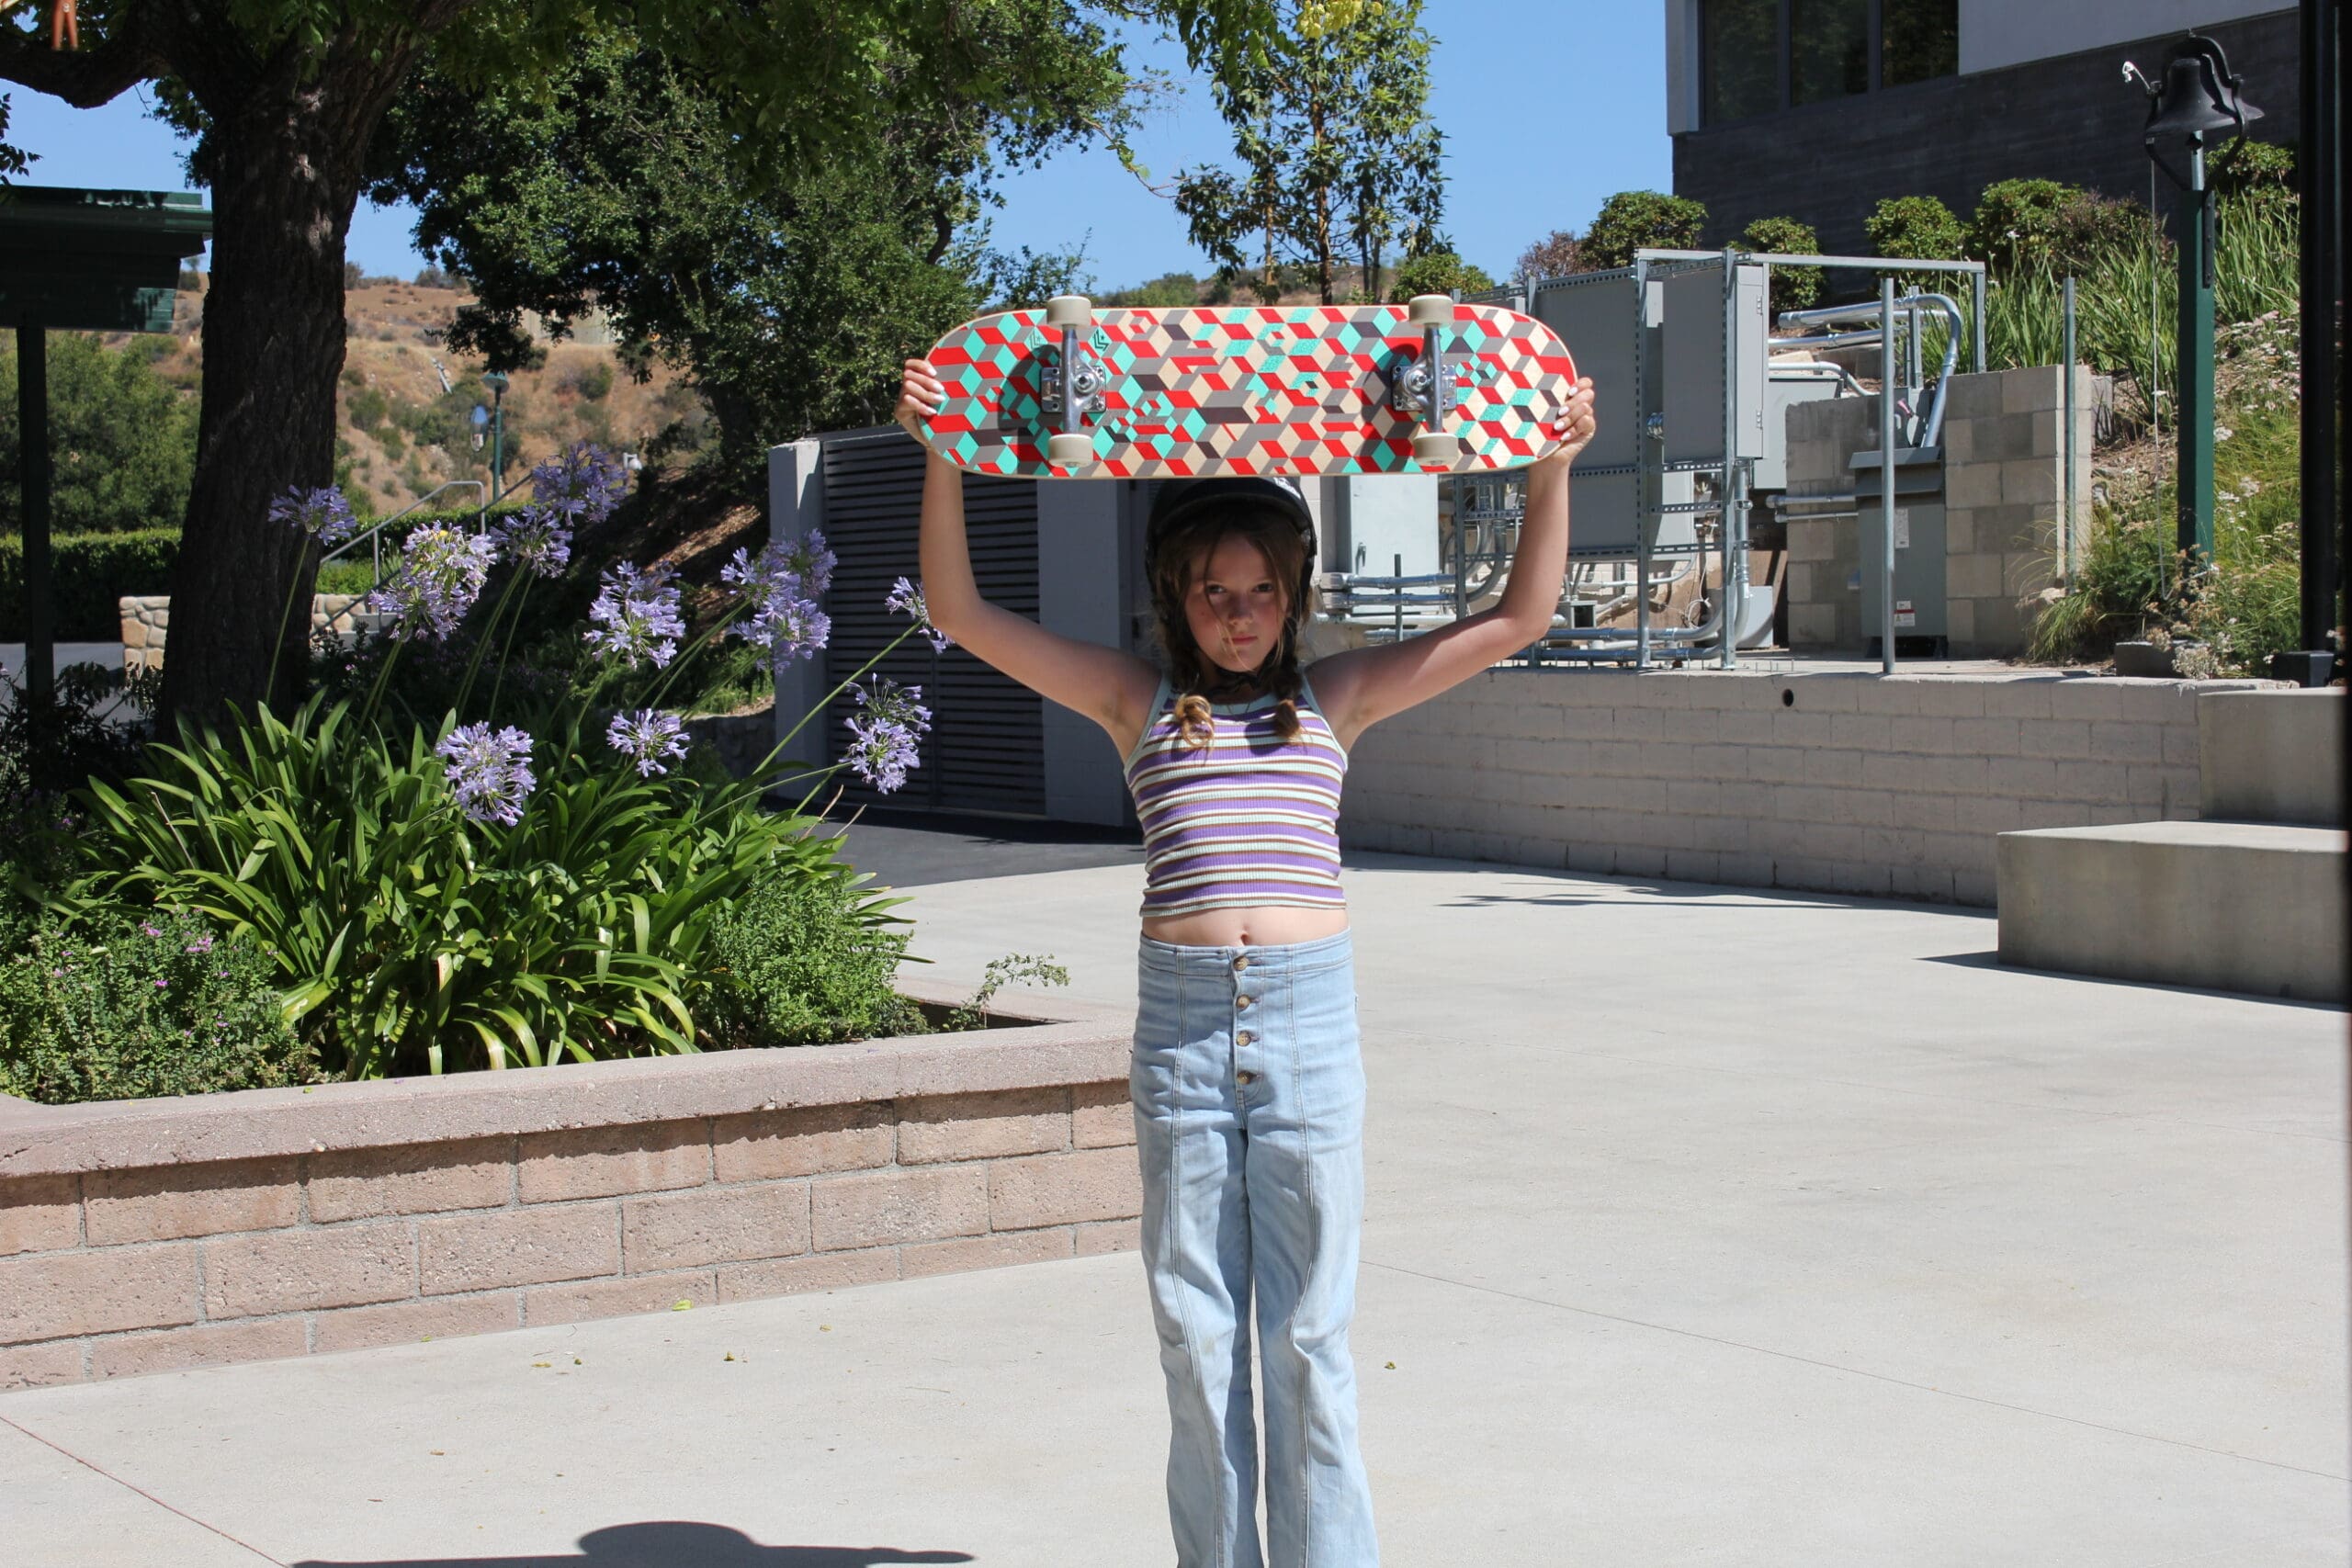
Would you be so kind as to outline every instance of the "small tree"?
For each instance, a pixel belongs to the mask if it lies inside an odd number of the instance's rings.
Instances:
[[[1560,229],[1531,245],[1521,253],[1513,267],[1512,278],[1520,283],[1532,283],[1542,278],[1567,276],[1585,269],[1589,264],[1584,260],[1580,242],[1571,231]]]
[[[1958,260],[1967,253],[1967,233],[1957,216],[1939,199],[1928,195],[1882,199],[1863,226],[1877,256],[1929,260]]]
[[[1647,190],[1621,192],[1608,198],[1581,241],[1582,259],[1589,268],[1603,269],[1631,265],[1636,248],[1692,248],[1698,245],[1707,220],[1706,207],[1694,200]]]
[[[1222,54],[1211,76],[1212,96],[1233,135],[1238,171],[1204,165],[1179,173],[1173,195],[1193,243],[1216,258],[1229,280],[1251,276],[1261,300],[1280,298],[1283,261],[1306,263],[1323,303],[1337,303],[1337,266],[1351,252],[1368,288],[1375,287],[1388,245],[1433,231],[1442,216],[1441,138],[1427,114],[1429,34],[1419,23],[1422,0],[1277,0],[1281,26],[1266,49]]]
[[[61,535],[180,527],[189,494],[196,454],[198,402],[158,374],[145,344],[164,340],[139,338],[122,351],[109,351],[89,334],[56,331],[48,337],[49,422],[52,451],[52,527]],[[18,469],[20,429],[17,421],[17,364],[12,333],[0,343],[0,405],[11,416],[0,422],[0,480],[13,491]],[[1,525],[9,534],[21,530],[21,510],[11,504]]]
[[[1408,258],[1397,270],[1389,302],[1403,303],[1419,294],[1480,293],[1496,288],[1495,280],[1480,268],[1463,260],[1453,249],[1447,247]]]
[[[1819,254],[1819,238],[1811,227],[1791,217],[1768,217],[1752,221],[1736,243],[1738,249],[1756,253]],[[1818,300],[1823,275],[1820,268],[1782,266],[1772,269],[1769,308],[1776,314],[1783,310],[1803,310]]]

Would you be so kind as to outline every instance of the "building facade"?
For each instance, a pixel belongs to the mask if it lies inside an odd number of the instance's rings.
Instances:
[[[2048,177],[2114,196],[2150,200],[2152,167],[2141,143],[2148,100],[2121,73],[2127,60],[2156,77],[2171,46],[2192,28],[2219,41],[2242,81],[2244,97],[2265,111],[2250,131],[2263,140],[2292,144],[2299,130],[2297,12],[2272,0],[1668,0],[1666,39],[1675,191],[1709,208],[1708,242],[1718,244],[1762,216],[1792,216],[1813,226],[1829,254],[1869,254],[1862,223],[1881,198],[1937,196],[1965,220],[1986,185],[2012,177]],[[2170,208],[2170,188],[2156,181],[2157,209]]]

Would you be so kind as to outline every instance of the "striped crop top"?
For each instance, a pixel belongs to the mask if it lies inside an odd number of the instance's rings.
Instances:
[[[1175,714],[1176,694],[1164,680],[1156,696],[1153,716],[1126,761],[1126,774],[1144,834],[1147,874],[1142,913],[1147,919],[1224,908],[1277,905],[1344,908],[1336,825],[1347,759],[1305,682],[1295,705],[1301,731],[1295,740],[1283,741],[1274,727],[1278,699],[1271,694],[1245,704],[1212,705],[1213,740],[1204,748],[1188,746]]]

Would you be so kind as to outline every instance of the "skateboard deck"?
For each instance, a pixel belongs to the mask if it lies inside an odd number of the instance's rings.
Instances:
[[[1057,399],[1062,334],[1042,310],[1002,312],[965,323],[944,336],[928,355],[946,394],[929,423],[929,445],[952,462],[978,473],[1036,479],[1481,472],[1531,464],[1558,445],[1553,426],[1577,379],[1569,351],[1543,322],[1498,307],[1445,302],[1434,328],[1412,323],[1407,305],[1094,308],[1079,341],[1101,364],[1097,405],[1079,427],[1091,437],[1091,462],[1064,466],[1048,460],[1049,438],[1065,428]],[[1423,355],[1433,331],[1450,404],[1437,426],[1394,405],[1396,383]],[[1433,432],[1453,437],[1445,460],[1417,460],[1414,436]]]

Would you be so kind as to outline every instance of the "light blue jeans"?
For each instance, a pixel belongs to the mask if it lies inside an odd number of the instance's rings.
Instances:
[[[1295,945],[1218,948],[1143,941],[1131,1088],[1143,1181],[1142,1246],[1172,1416],[1167,1489],[1180,1568],[1375,1568],[1378,1553],[1366,1475],[1358,1451],[1355,1384],[1348,1338],[1355,1301],[1363,1191],[1362,1137],[1366,1087],[1359,1048],[1351,938],[1344,934]],[[1251,1398],[1252,1298],[1265,1411],[1266,1546],[1261,1552],[1257,1524],[1258,1452]]]

